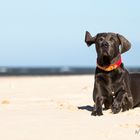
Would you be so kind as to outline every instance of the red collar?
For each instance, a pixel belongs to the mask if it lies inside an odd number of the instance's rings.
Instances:
[[[110,66],[105,67],[101,66],[97,63],[97,67],[100,69],[108,72],[118,68],[122,63],[121,55],[120,54],[112,61],[116,61],[114,63],[109,65]]]

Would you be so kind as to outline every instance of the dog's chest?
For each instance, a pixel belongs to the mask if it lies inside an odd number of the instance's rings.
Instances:
[[[109,92],[113,95],[114,95],[119,86],[121,86],[123,83],[123,78],[122,73],[116,72],[117,73],[102,74],[100,74],[96,76],[96,80],[100,85],[100,86],[105,88]]]
[[[101,84],[110,85],[115,84],[118,80],[119,78],[120,80],[121,75],[119,74],[113,74],[115,75],[107,74],[101,74],[97,76],[96,75],[96,80]]]

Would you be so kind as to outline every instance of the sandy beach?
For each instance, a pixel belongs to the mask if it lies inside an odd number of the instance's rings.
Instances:
[[[94,75],[89,75],[85,76],[62,76],[38,77],[0,77],[0,139],[3,140],[88,140],[92,139],[113,140],[123,139],[132,140],[140,140],[140,107],[129,111],[119,113],[115,115],[111,113],[111,110],[103,111],[104,115],[100,117],[95,117],[90,115],[93,104],[92,98],[92,94],[94,79]]]

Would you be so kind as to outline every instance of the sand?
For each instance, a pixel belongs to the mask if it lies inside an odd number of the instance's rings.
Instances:
[[[119,113],[115,115],[111,113],[111,110],[103,111],[104,115],[100,117],[95,117],[90,115],[93,103],[92,98],[92,94],[94,79],[94,75],[89,75],[87,76],[72,76],[32,77],[0,77],[0,139],[3,140],[88,140],[92,139],[111,140],[125,139],[130,140],[140,140],[140,107],[129,111]]]

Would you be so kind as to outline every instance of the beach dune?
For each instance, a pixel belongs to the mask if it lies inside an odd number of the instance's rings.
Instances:
[[[92,139],[113,140],[123,139],[132,140],[132,139],[139,140],[140,138],[140,108],[136,108],[129,111],[123,112],[118,113],[120,114],[112,114],[111,110],[103,111],[104,115],[99,117],[91,116],[91,112],[93,104],[92,95],[93,88],[94,82],[94,75],[86,75],[84,76],[61,76],[23,77],[0,77],[0,139],[3,140],[68,140],[88,140]]]

